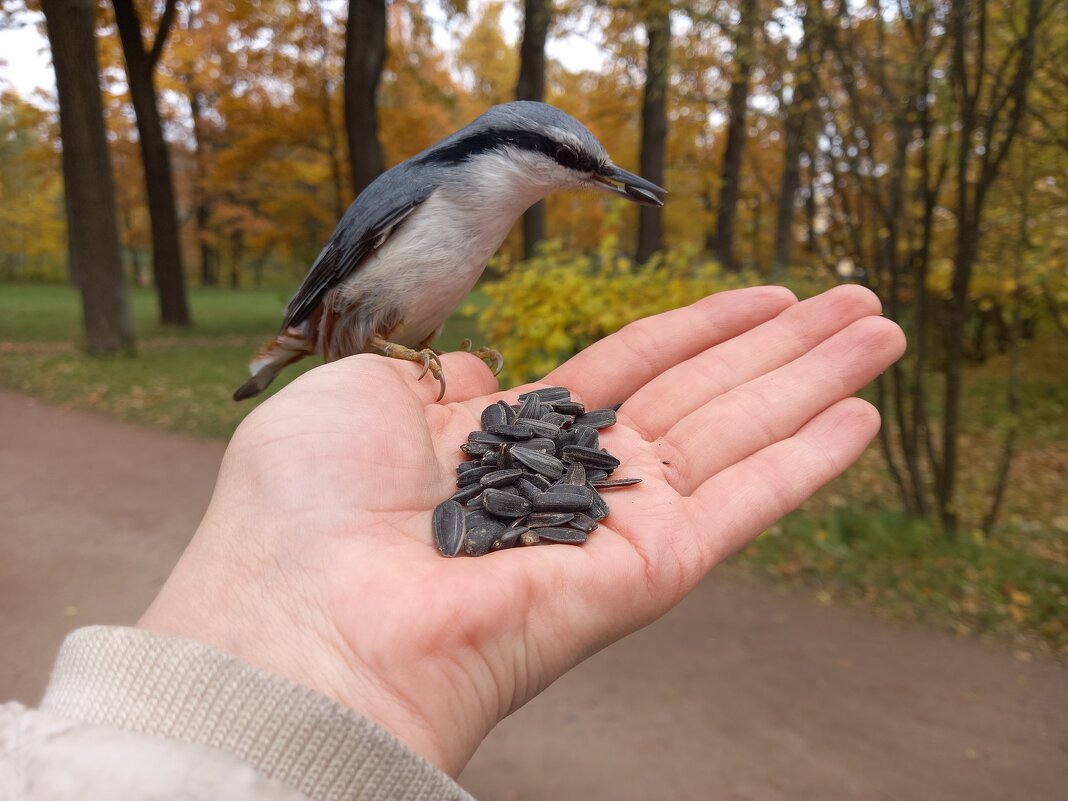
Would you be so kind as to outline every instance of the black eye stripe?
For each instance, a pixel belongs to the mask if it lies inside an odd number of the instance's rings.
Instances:
[[[444,146],[437,147],[424,155],[420,161],[427,164],[438,163],[443,164],[463,162],[474,156],[510,145],[519,149],[538,152],[556,161],[565,167],[582,172],[595,172],[599,165],[595,159],[578,153],[569,147],[561,145],[548,137],[538,133],[526,131],[494,129],[471,134]]]

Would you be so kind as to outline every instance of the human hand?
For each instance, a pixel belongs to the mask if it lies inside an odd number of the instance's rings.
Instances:
[[[801,303],[780,287],[722,292],[688,307],[637,322],[584,351],[546,377],[544,385],[565,385],[590,409],[622,401],[617,425],[602,432],[602,443],[622,461],[621,475],[641,477],[643,484],[607,496],[612,511],[583,547],[559,544],[507,550],[479,558],[442,559],[433,545],[431,510],[453,492],[459,449],[485,406],[502,396],[485,365],[469,353],[442,356],[449,392],[436,404],[437,382],[415,381],[415,366],[365,354],[314,369],[249,414],[227,449],[210,508],[189,547],[140,626],[204,641],[334,699],[379,723],[440,768],[456,776],[494,725],[584,658],[669,611],[716,565],[853,463],[878,430],[878,413],[851,395],[902,355],[905,340],[897,326],[882,317],[874,294],[855,286],[843,286]]]

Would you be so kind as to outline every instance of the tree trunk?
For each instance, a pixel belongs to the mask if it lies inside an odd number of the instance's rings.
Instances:
[[[206,145],[204,141],[203,121],[199,94],[193,86],[187,83],[194,140],[195,170],[194,193],[195,217],[200,254],[201,282],[202,286],[216,286],[218,282],[218,273],[215,255],[209,240],[209,229],[211,213],[206,191],[207,168],[206,163]]]
[[[354,194],[358,196],[385,168],[384,156],[378,137],[378,124],[376,94],[386,54],[386,13],[385,0],[350,0],[348,21],[346,27],[346,49],[344,67],[344,86],[345,116]]]
[[[114,186],[107,143],[94,32],[94,3],[90,0],[43,0],[42,9],[45,15],[56,78],[59,104],[65,196],[68,226],[69,269],[76,284],[81,290],[83,314],[87,348],[92,353],[104,353],[133,348],[134,337],[121,259]]]
[[[155,68],[173,16],[174,0],[169,0],[151,51],[145,52],[140,18],[131,0],[112,0],[126,64],[129,87],[136,118],[144,168],[153,244],[153,268],[159,300],[161,322],[165,324],[188,326],[191,322],[187,299],[180,243],[178,219],[170,160],[158,107],[157,93],[154,81]]]
[[[772,279],[779,282],[783,279],[789,266],[794,238],[793,227],[795,198],[800,185],[800,158],[803,151],[806,124],[811,116],[811,109],[816,89],[816,60],[812,57],[814,20],[810,19],[815,12],[810,4],[802,19],[803,36],[799,46],[797,61],[797,82],[784,125],[784,163],[779,194],[779,203],[776,216],[775,239],[772,269]]]
[[[728,132],[722,172],[721,188],[717,216],[714,255],[726,269],[733,269],[734,232],[740,191],[742,158],[746,135],[746,118],[749,89],[749,81],[755,53],[756,0],[740,0],[740,20],[734,36],[734,67],[728,105]]]
[[[515,95],[517,100],[543,101],[545,91],[545,46],[552,13],[552,0],[524,0],[524,24],[520,52],[520,66]],[[530,259],[535,255],[538,243],[545,237],[546,220],[544,202],[538,202],[524,214],[522,222],[523,240],[523,259]]]
[[[649,12],[644,21],[647,38],[646,74],[642,110],[642,131],[640,161],[640,174],[657,185],[663,185],[667,130],[666,98],[670,61],[670,5],[659,1]],[[636,259],[640,264],[649,260],[662,246],[662,210],[655,207],[639,206],[638,242]]]

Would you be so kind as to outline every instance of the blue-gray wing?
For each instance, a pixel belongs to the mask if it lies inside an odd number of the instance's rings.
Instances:
[[[382,174],[356,199],[343,216],[330,240],[315,260],[300,287],[287,304],[281,330],[298,325],[308,318],[329,291],[350,276],[370,253],[382,245],[410,213],[428,198],[437,187],[436,182],[428,182],[418,187],[412,187],[406,179],[408,161]],[[389,198],[389,202],[378,202],[376,198]]]

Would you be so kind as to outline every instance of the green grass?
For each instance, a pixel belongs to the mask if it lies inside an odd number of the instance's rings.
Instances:
[[[53,401],[98,410],[138,422],[207,437],[227,438],[250,409],[320,362],[311,357],[285,370],[261,397],[237,405],[229,396],[247,376],[247,363],[259,344],[276,331],[288,296],[275,290],[246,290],[196,289],[189,292],[194,327],[180,328],[158,324],[154,292],[134,288],[131,301],[139,345],[134,354],[94,357],[83,353],[79,299],[73,288],[58,285],[0,284],[0,348],[5,343],[19,345],[0,351],[0,385]],[[454,350],[465,336],[478,341],[477,326],[472,316],[485,301],[474,293],[448,323],[437,346]]]
[[[818,515],[792,515],[770,529],[739,557],[740,564],[778,578],[810,586],[823,603],[844,599],[861,601],[895,619],[931,621],[962,634],[992,635],[1014,641],[1022,647],[1040,643],[1063,654],[1068,647],[1068,572],[1060,565],[975,533],[951,538],[934,530],[927,522],[901,513],[841,509]]]
[[[1068,343],[1053,332],[1025,344],[1020,380],[1019,446],[1000,524],[989,540],[972,532],[950,539],[922,522],[891,511],[898,501],[877,447],[870,447],[855,466],[733,560],[735,567],[810,586],[821,601],[858,600],[894,618],[929,620],[962,634],[987,634],[1068,657],[1068,516],[1064,504],[1064,477],[1068,468]],[[238,405],[230,400],[231,391],[245,378],[250,354],[276,329],[287,295],[277,290],[191,290],[190,297],[195,325],[190,329],[165,328],[157,322],[154,292],[135,288],[131,300],[140,348],[132,355],[92,358],[81,351],[79,298],[73,289],[57,285],[0,284],[0,385],[56,402],[94,409],[145,424],[207,437],[226,438],[261,398]],[[1005,356],[999,356],[965,373],[959,502],[981,509],[988,499],[989,479],[996,466],[1001,436],[1009,423],[1004,401]],[[439,346],[453,350],[464,337],[480,342],[475,317],[488,300],[476,291],[449,321]],[[310,358],[286,370],[263,396],[267,397],[319,362]]]

